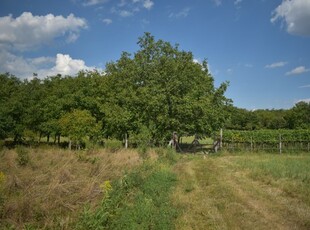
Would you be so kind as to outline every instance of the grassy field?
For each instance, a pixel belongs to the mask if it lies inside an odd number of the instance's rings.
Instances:
[[[258,154],[254,155],[246,154],[242,154],[235,156],[223,154],[219,156],[203,158],[197,157],[187,158],[182,161],[178,162],[174,169],[179,178],[179,182],[173,195],[175,204],[182,212],[176,221],[176,229],[310,229],[310,204],[309,200],[310,194],[310,155],[278,155]]]
[[[12,150],[5,149],[0,152],[0,229],[310,229],[310,154],[292,154],[288,155],[239,153],[235,155],[224,153],[209,155],[178,154],[169,149],[152,149],[145,152],[141,150],[120,150],[113,153],[107,150],[71,151],[48,147],[31,149],[22,147]]]

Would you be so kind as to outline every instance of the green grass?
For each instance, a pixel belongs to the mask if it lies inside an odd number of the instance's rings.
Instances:
[[[249,176],[253,179],[268,184],[279,187],[281,189],[289,196],[294,197],[301,199],[309,205],[310,205],[310,156],[305,154],[293,155],[279,155],[263,154],[265,155],[249,156],[245,156],[240,158],[236,158],[235,161],[241,169],[249,170]]]
[[[141,166],[126,174],[120,179],[112,182],[112,187],[105,195],[100,206],[93,210],[86,208],[82,214],[79,222],[76,227],[78,229],[174,229],[174,220],[177,215],[177,211],[172,204],[170,197],[173,187],[176,183],[176,176],[171,169],[171,164],[165,163],[162,161],[145,161]],[[165,153],[169,157],[172,153]],[[169,158],[166,162],[171,162]]]
[[[310,207],[309,196],[310,192],[309,179],[309,167],[310,155],[279,155],[244,153],[232,155],[225,153],[212,156],[195,156],[185,157],[176,164],[174,169],[178,177],[178,182],[173,194],[174,204],[180,209],[180,214],[176,220],[175,224],[177,229],[298,229],[310,229]]]

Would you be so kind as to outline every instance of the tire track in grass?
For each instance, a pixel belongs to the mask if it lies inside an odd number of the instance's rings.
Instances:
[[[174,203],[183,211],[176,222],[176,229],[280,229],[307,229],[308,225],[307,220],[310,216],[309,207],[305,206],[301,206],[295,201],[281,193],[279,189],[264,185],[247,177],[246,172],[239,169],[232,162],[233,157],[214,157],[205,159],[197,158],[193,160],[180,162],[175,167],[175,171],[179,177],[179,181],[174,193]],[[299,214],[296,212],[301,212],[303,216],[295,220],[294,215]]]

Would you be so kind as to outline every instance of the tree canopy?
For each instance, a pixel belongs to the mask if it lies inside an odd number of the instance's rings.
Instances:
[[[209,134],[213,131],[218,129],[222,126],[225,119],[224,106],[230,101],[223,96],[227,87],[226,81],[217,90],[214,86],[214,80],[208,70],[207,62],[205,61],[201,64],[195,63],[191,52],[181,51],[177,45],[173,46],[169,43],[162,40],[155,40],[151,34],[145,33],[144,37],[140,37],[138,42],[140,49],[132,56],[128,53],[124,52],[119,60],[108,64],[106,70],[107,83],[111,91],[110,98],[113,100],[108,107],[107,116],[108,122],[111,126],[111,133],[121,135],[129,131],[139,133],[145,126],[154,140],[167,139],[174,130],[182,134]]]

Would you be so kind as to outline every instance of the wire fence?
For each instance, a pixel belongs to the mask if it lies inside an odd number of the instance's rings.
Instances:
[[[277,152],[281,153],[286,152],[293,152],[297,151],[310,152],[310,130],[268,130],[246,131],[228,130],[222,132],[220,139],[222,148],[227,150],[234,151],[242,150],[251,151],[256,151]]]

